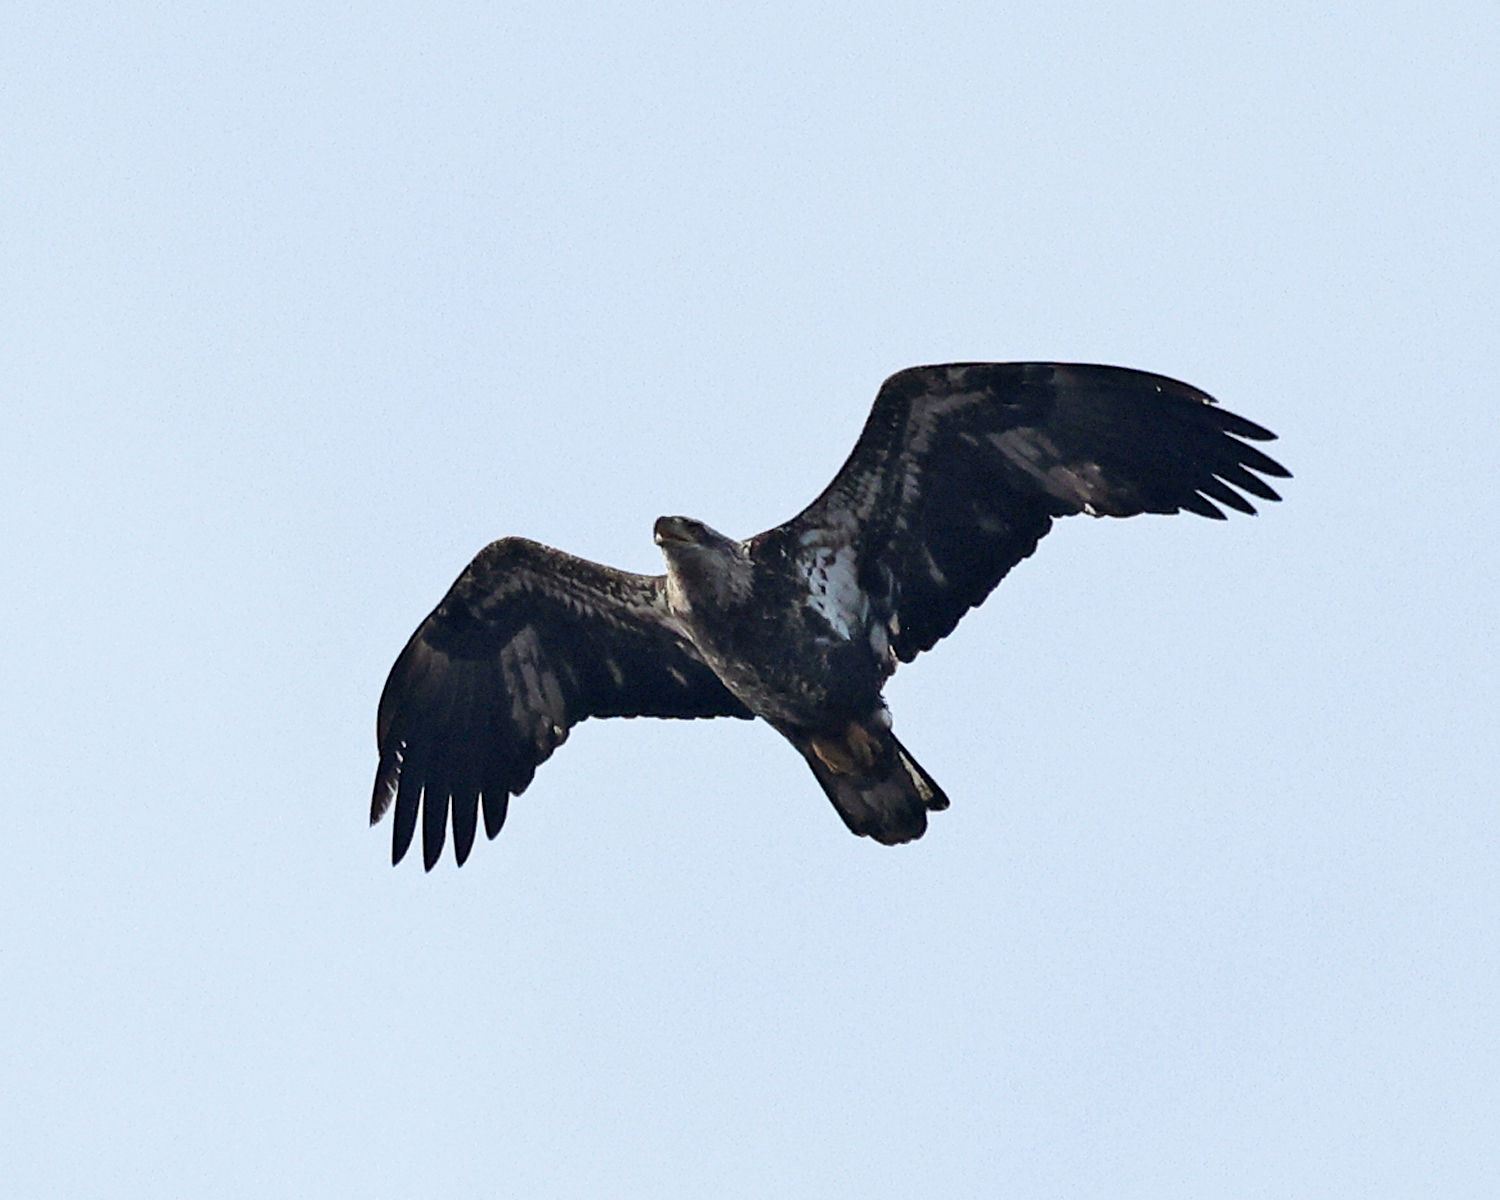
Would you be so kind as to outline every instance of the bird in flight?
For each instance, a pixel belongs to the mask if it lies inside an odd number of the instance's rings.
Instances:
[[[424,864],[429,871],[441,855],[450,821],[457,864],[471,853],[480,813],[490,839],[500,831],[509,805],[577,723],[591,717],[762,718],[798,749],[850,831],[891,846],[923,836],[929,812],[948,808],[948,796],[896,738],[880,690],[895,669],[943,639],[1046,534],[1057,516],[1190,512],[1222,521],[1225,507],[1254,514],[1248,498],[1280,499],[1261,476],[1289,478],[1289,471],[1247,442],[1274,440],[1270,431],[1218,407],[1210,395],[1174,379],[1121,367],[1051,363],[962,363],[908,368],[885,381],[851,455],[822,494],[792,520],[740,542],[686,516],[660,517],[653,530],[667,567],[663,576],[622,572],[519,537],[503,538],[482,549],[412,636],[390,671],[379,705],[372,825],[394,804],[392,862],[402,860],[421,816]]]

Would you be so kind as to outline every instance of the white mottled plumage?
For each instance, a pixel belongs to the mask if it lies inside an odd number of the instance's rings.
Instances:
[[[808,584],[808,606],[818,613],[840,637],[849,640],[863,625],[868,613],[868,596],[859,585],[856,557],[852,546],[846,544],[835,547],[817,546],[801,561]]]

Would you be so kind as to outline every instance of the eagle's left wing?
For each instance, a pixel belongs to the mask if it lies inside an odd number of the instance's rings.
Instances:
[[[895,619],[890,641],[901,661],[909,661],[949,633],[967,610],[981,602],[1012,567],[1033,551],[1055,517],[1082,512],[1111,516],[1188,511],[1223,520],[1218,502],[1247,513],[1256,511],[1242,492],[1267,500],[1280,498],[1258,475],[1289,476],[1279,464],[1241,439],[1272,440],[1270,431],[1220,408],[1205,392],[1170,378],[1119,367],[1048,363],[976,363],[914,367],[886,380],[851,456],[821,496],[790,522],[770,533],[800,544],[838,539],[853,544],[861,587],[883,601]]]
[[[510,795],[520,794],[573,725],[589,717],[632,716],[682,717],[750,716],[684,638],[666,608],[663,579],[618,571],[524,539],[507,537],[482,550],[411,638],[392,668],[380,700],[376,732],[380,757],[371,806],[372,825],[395,803],[392,857],[398,863],[410,845],[421,806],[424,864],[430,870],[443,850],[450,800],[456,859],[462,865],[472,847],[480,804],[489,838],[499,833]]]

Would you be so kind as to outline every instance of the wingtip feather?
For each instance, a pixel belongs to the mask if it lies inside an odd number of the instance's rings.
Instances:
[[[1228,518],[1216,505],[1197,492],[1182,498],[1178,501],[1180,509],[1192,512],[1206,518],[1223,521]]]
[[[416,781],[416,771],[409,769],[402,772],[396,798],[392,836],[392,865],[399,864],[409,849],[415,830],[421,795],[420,785]]]
[[[448,812],[448,796],[444,790],[436,795],[430,787],[425,791],[423,809],[423,853],[424,869],[430,872],[440,858],[445,843]]]

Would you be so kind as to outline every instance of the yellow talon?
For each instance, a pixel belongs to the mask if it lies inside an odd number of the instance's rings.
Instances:
[[[814,735],[810,741],[811,746],[818,758],[831,770],[837,774],[854,774],[856,764],[845,746],[829,739]]]

